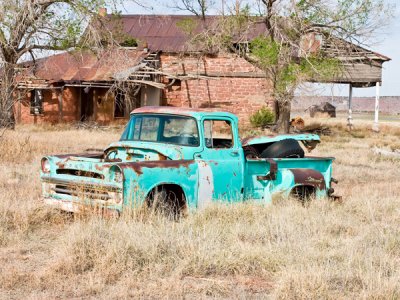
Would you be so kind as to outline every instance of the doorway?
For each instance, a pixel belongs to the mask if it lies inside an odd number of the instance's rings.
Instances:
[[[93,120],[94,111],[94,107],[93,98],[94,100],[93,93],[93,89],[83,88],[85,89],[80,89],[80,93],[81,105],[80,109],[81,109],[80,121],[84,122]]]

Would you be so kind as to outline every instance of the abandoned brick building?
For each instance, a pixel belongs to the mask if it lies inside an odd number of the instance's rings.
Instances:
[[[127,118],[131,110],[139,106],[152,105],[218,109],[236,113],[242,121],[247,122],[250,114],[265,106],[273,107],[270,85],[263,72],[254,65],[233,53],[203,53],[192,44],[188,35],[181,29],[180,22],[189,19],[197,20],[196,17],[185,16],[123,15],[120,20],[123,33],[138,44],[107,51],[99,55],[88,52],[80,53],[63,53],[40,59],[19,78],[18,90],[19,100],[15,105],[16,120],[20,123],[26,123],[95,121],[101,123],[107,123]],[[346,54],[346,69],[342,76],[334,78],[329,82],[349,83],[353,87],[371,86],[382,81],[382,63],[390,59],[382,55],[359,47],[352,55]],[[329,50],[329,45],[323,42],[320,35],[310,34],[301,46],[314,51],[324,48]],[[265,32],[264,23],[256,23],[248,35],[248,41]],[[216,17],[208,17],[197,25],[197,31],[213,21]],[[130,89],[121,88],[129,83]]]

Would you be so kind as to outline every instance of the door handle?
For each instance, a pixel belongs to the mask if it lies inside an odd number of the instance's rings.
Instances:
[[[233,151],[229,154],[232,156],[238,156],[239,154],[239,152],[237,151]]]

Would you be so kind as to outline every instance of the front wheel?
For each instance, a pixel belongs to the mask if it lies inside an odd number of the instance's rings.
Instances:
[[[168,218],[176,220],[183,216],[186,210],[186,204],[185,197],[182,190],[172,185],[170,189],[168,186],[160,186],[153,189],[149,194],[146,200],[147,206],[154,213],[159,214]]]

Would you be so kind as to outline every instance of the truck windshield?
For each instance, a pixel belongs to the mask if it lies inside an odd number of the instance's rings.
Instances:
[[[199,138],[197,124],[194,118],[188,117],[168,115],[151,115],[147,114],[145,115],[134,115],[132,116],[121,137],[121,141],[141,141],[167,143],[188,146],[199,146]]]

